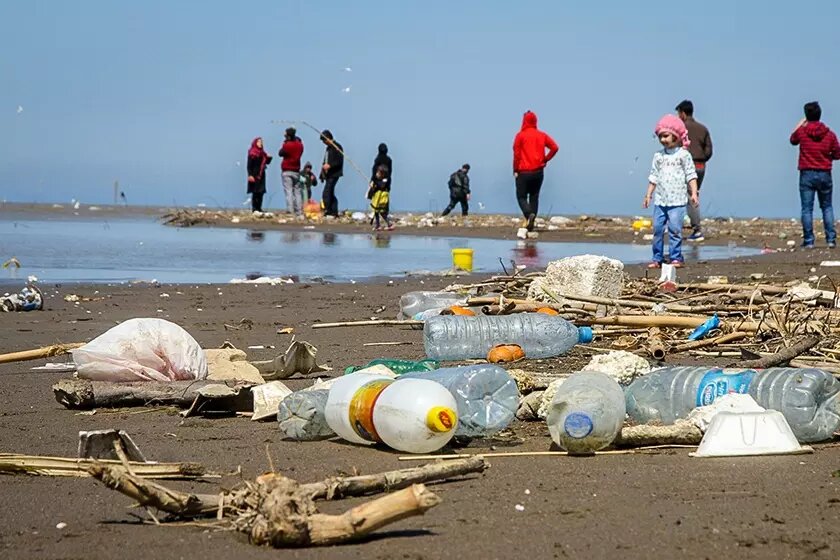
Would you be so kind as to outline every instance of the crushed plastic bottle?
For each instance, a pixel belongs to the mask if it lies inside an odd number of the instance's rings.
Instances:
[[[424,311],[435,310],[439,312],[454,305],[463,305],[466,301],[466,297],[457,293],[438,291],[417,291],[413,292],[409,292],[401,296],[400,301],[400,311],[399,318],[402,319],[414,318]]]
[[[576,344],[591,342],[593,336],[591,327],[577,327],[562,318],[541,313],[518,313],[513,315],[472,317],[464,316],[441,316],[428,319],[424,326],[424,341],[426,353],[429,358],[441,360],[456,360],[485,358],[489,350],[494,346],[500,344],[517,344],[524,350],[526,358],[545,358],[564,354]]]
[[[644,423],[655,421],[670,424],[679,418],[684,418],[696,407],[712,404],[716,398],[728,393],[750,394],[761,407],[782,412],[800,442],[816,442],[829,439],[840,426],[840,384],[833,375],[822,370],[809,368],[770,368],[762,370],[727,369],[703,367],[670,367],[656,370],[635,380],[625,390],[627,413],[635,422]]]
[[[547,421],[552,440],[559,446],[571,454],[582,455],[591,454],[610,445],[615,439],[621,430],[625,416],[625,402],[623,390],[614,379],[604,373],[584,371],[575,373],[560,384],[550,406],[547,416]]]
[[[39,310],[43,309],[43,297],[39,289],[33,285],[26,285],[19,293],[0,296],[0,311],[7,312],[15,312]]]
[[[364,366],[351,366],[345,369],[345,374],[349,374],[361,370],[367,369],[379,365],[385,366],[398,375],[413,372],[431,371],[437,369],[440,365],[437,360],[425,359],[417,361],[393,359],[375,359]]]
[[[520,394],[516,384],[507,371],[498,366],[487,364],[479,364],[471,366],[439,369],[434,371],[404,374],[400,379],[413,378],[432,380],[444,386],[455,398],[459,420],[456,435],[471,437],[485,437],[505,429],[512,421],[519,404]]]
[[[411,453],[427,453],[441,449],[454,435],[458,421],[457,406],[454,398],[441,384],[425,379],[392,379],[387,377],[362,373],[355,373],[338,378],[330,389],[325,412],[327,422],[331,429],[342,438],[350,442],[369,445],[378,442],[400,451]]]
[[[326,422],[325,412],[329,391],[325,388],[315,390],[303,390],[291,393],[282,400],[278,408],[278,420],[280,429],[286,438],[297,441],[313,441],[333,437],[335,433]]]

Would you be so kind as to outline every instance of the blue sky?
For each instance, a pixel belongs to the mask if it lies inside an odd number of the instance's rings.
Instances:
[[[796,153],[787,140],[805,101],[820,99],[827,124],[840,127],[840,3],[824,0],[806,3],[708,0],[702,3],[655,2],[363,1],[142,1],[92,0],[77,2],[27,0],[0,5],[0,198],[13,201],[110,202],[116,178],[132,203],[239,206],[245,198],[244,155],[253,136],[263,136],[270,152],[278,150],[283,130],[273,119],[305,120],[333,131],[352,159],[367,173],[380,141],[388,142],[395,164],[393,206],[396,210],[442,208],[447,200],[447,175],[468,160],[472,165],[473,200],[496,212],[516,212],[511,169],[511,143],[526,108],[538,112],[541,127],[557,140],[562,150],[548,169],[540,210],[557,214],[640,213],[650,159],[657,146],[651,130],[657,119],[685,97],[695,100],[697,118],[710,127],[716,148],[702,193],[703,209],[714,215],[798,216]],[[363,208],[365,184],[350,168],[337,188],[341,207]],[[301,127],[307,159],[319,163],[323,150],[314,133]],[[268,173],[272,207],[283,203],[277,162]]]

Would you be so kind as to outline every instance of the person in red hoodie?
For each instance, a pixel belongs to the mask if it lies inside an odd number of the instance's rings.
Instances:
[[[539,196],[544,177],[544,169],[546,165],[557,153],[559,148],[556,142],[547,134],[537,129],[537,115],[530,110],[524,113],[521,129],[514,139],[513,148],[513,168],[516,185],[516,197],[521,210],[527,221],[527,231],[533,231],[536,217],[538,212]]]
[[[301,159],[305,148],[300,138],[296,136],[296,131],[295,127],[288,127],[285,132],[284,141],[278,153],[282,160],[281,164],[282,178],[287,207],[287,211],[299,217],[303,217],[303,192],[299,184],[301,164]]]
[[[805,117],[797,125],[790,137],[790,144],[799,146],[799,155],[798,168],[800,172],[800,180],[799,184],[803,233],[802,247],[809,249],[814,248],[815,238],[813,230],[813,204],[816,196],[822,211],[826,241],[829,248],[836,248],[836,234],[832,201],[833,186],[831,173],[833,160],[840,160],[840,144],[836,135],[821,120],[821,108],[817,101],[804,104]]]

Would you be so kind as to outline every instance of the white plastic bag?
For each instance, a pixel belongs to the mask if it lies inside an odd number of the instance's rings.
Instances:
[[[78,370],[78,376],[85,379],[116,382],[149,381],[165,382],[179,380],[205,379],[208,369],[204,352],[192,336],[179,326],[166,320],[155,318],[134,318],[114,327],[85,345],[72,351],[73,358]]]

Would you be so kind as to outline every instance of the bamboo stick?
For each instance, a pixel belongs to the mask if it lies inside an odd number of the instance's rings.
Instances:
[[[61,457],[22,455],[21,454],[0,454],[0,474],[21,474],[62,477],[90,477],[89,469],[95,464],[108,465],[123,465],[119,460],[101,460]],[[159,463],[129,462],[132,471],[139,476],[158,479],[191,479],[205,476],[206,472],[203,466],[193,463]]]
[[[568,452],[564,451],[524,451],[520,452],[496,452],[477,454],[458,454],[436,455],[419,455],[399,456],[398,461],[441,460],[449,460],[464,459],[474,457],[512,458],[516,457],[539,456],[570,456]],[[595,455],[621,455],[634,454],[640,451],[654,450],[659,449],[684,448],[696,449],[697,445],[675,444],[665,444],[639,447],[634,449],[598,451],[594,452]]]
[[[382,326],[387,325],[410,326],[421,326],[425,323],[423,321],[407,320],[363,320],[359,321],[354,321],[327,323],[316,323],[311,326],[315,329],[361,326]]]
[[[66,354],[72,350],[82,346],[86,343],[70,343],[66,344],[58,344],[25,351],[13,352],[12,353],[0,354],[0,364],[34,360]]]
[[[740,331],[735,332],[708,339],[692,341],[677,345],[671,348],[671,352],[676,353],[712,346],[716,346],[743,339],[749,336],[748,332]]]
[[[664,359],[666,354],[666,349],[660,329],[656,327],[652,327],[648,332],[647,340],[645,345],[645,349],[653,359],[660,361]]]

